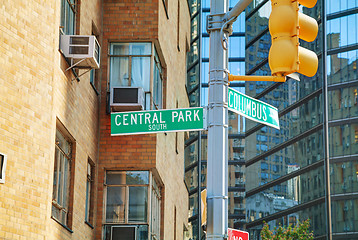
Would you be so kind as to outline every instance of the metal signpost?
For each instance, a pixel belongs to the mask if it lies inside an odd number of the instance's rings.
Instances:
[[[249,4],[253,0],[242,0],[228,13],[228,0],[211,0],[210,14],[207,19],[207,28],[210,38],[209,77],[208,121],[208,140],[207,181],[207,239],[211,239],[222,240],[227,238],[228,214],[228,179],[227,175],[228,171],[228,96],[228,72],[227,68],[228,62],[228,52],[223,41],[224,36],[227,38],[230,32],[228,27]]]
[[[145,134],[163,132],[195,131],[197,131],[205,129],[205,110],[201,107],[196,108],[177,109],[165,110],[142,111],[134,112],[127,112],[111,113],[111,136],[122,135]]]
[[[228,109],[236,113],[254,121],[273,127],[280,130],[279,124],[278,109],[266,103],[248,96],[241,93],[235,89],[229,88],[228,93]]]

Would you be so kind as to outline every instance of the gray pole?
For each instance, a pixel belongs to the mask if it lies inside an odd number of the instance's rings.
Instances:
[[[227,61],[227,51],[222,48],[220,33],[222,25],[222,17],[228,11],[227,0],[211,0],[211,13],[209,19],[208,27],[210,36],[209,78],[208,124],[208,147],[207,176],[207,239],[223,240],[226,236],[228,223],[228,183],[227,179],[228,169],[228,119],[227,96],[228,92]]]

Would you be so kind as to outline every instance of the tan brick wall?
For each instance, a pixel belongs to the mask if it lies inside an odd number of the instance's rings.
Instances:
[[[178,103],[178,108],[184,108],[188,107],[188,100],[185,87],[186,79],[186,58],[187,42],[190,38],[190,18],[188,5],[186,0],[178,0],[168,1],[168,18],[163,5],[163,1],[159,0],[159,31],[158,38],[167,67],[167,83],[166,96],[168,109],[174,109]],[[176,133],[160,134],[157,135],[157,168],[162,178],[168,180],[165,185],[165,199],[164,234],[163,239],[183,239],[183,225],[187,226],[188,212],[188,199],[182,196],[188,196],[187,190],[184,184],[184,133],[179,131],[178,136],[177,155],[175,144]],[[178,13],[178,1],[180,5],[179,30],[179,52],[177,41],[178,31],[177,27]],[[176,207],[176,227],[174,227],[174,210]]]
[[[98,97],[89,83],[89,74],[82,76],[80,82],[74,81],[68,78],[71,74],[64,74],[63,69],[67,68],[58,50],[59,42],[60,1],[41,0],[33,1],[12,0],[14,1],[1,1],[0,14],[0,87],[0,152],[7,154],[8,158],[5,184],[0,184],[0,239],[93,239],[94,231],[84,223],[85,211],[85,190],[87,161],[88,157],[97,162],[98,148]],[[69,232],[51,218],[52,183],[53,179],[55,131],[57,117],[76,140],[75,170],[73,216],[73,234]],[[91,34],[92,19],[96,25],[100,27],[100,0],[82,1],[82,10],[86,9],[81,16],[81,34]]]

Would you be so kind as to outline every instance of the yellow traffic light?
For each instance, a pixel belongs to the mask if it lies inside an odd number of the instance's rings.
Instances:
[[[269,54],[269,65],[273,76],[285,76],[292,73],[297,72],[310,77],[314,76],[316,74],[318,67],[318,59],[316,54],[309,50],[299,46],[299,38],[309,42],[315,41],[318,31],[318,25],[315,19],[299,12],[299,4],[311,8],[316,4],[317,0],[271,0],[272,10],[269,20],[269,29],[272,39],[272,43]]]

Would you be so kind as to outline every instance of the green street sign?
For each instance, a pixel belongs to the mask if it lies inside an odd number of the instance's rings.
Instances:
[[[273,127],[280,130],[279,124],[278,109],[266,103],[248,96],[241,93],[234,89],[230,88],[228,90],[228,109],[236,113],[254,121]]]
[[[111,113],[111,136],[122,135],[145,134],[164,132],[194,131],[202,130],[205,128],[204,123],[204,111],[202,107],[196,108],[177,109],[165,110],[140,111],[136,112],[127,112]]]

